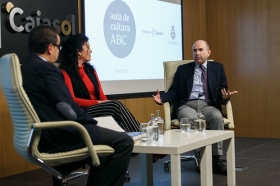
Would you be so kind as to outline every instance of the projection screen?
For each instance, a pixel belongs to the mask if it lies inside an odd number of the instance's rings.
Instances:
[[[183,55],[182,44],[182,15],[181,0],[167,0],[163,1],[157,0],[84,0],[84,15],[83,19],[84,33],[89,37],[89,41],[92,52],[90,62],[96,69],[103,88],[106,95],[111,95],[154,92],[158,89],[164,91],[163,82],[163,61],[176,60],[181,60]]]

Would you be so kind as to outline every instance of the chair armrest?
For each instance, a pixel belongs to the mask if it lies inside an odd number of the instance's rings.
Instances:
[[[170,106],[169,102],[165,102],[167,103],[164,103],[164,108],[165,120],[165,124],[166,130],[171,130],[171,119]]]
[[[226,105],[226,110],[227,118],[230,122],[229,126],[228,124],[229,129],[234,129],[234,122],[233,115],[232,106],[230,101],[228,101],[228,103]]]
[[[43,129],[55,128],[68,127],[72,127],[78,130],[81,134],[83,138],[87,148],[88,148],[89,154],[92,160],[92,165],[98,166],[100,163],[99,159],[95,151],[93,144],[89,135],[86,129],[79,123],[72,121],[57,121],[55,122],[47,122],[35,123],[32,125],[34,129],[34,130]]]

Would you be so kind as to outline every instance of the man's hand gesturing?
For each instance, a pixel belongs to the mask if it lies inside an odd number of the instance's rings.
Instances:
[[[160,93],[160,92],[157,88],[157,92],[156,95],[152,95],[153,97],[153,99],[157,104],[162,105],[163,104],[161,100]]]

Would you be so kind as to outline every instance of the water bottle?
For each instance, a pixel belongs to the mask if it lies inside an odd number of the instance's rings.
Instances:
[[[150,114],[150,118],[151,118],[149,122],[148,123],[151,127],[152,125],[153,131],[153,141],[156,142],[158,141],[159,135],[159,128],[157,122],[155,121],[154,114]]]
[[[205,116],[203,115],[201,111],[202,110],[199,106],[197,112],[197,113],[194,118],[194,120],[199,119],[205,120]]]
[[[201,109],[202,108],[198,108],[198,111],[194,118],[194,128],[196,131],[203,132],[206,128],[206,119],[204,115],[202,114]]]
[[[165,132],[165,123],[163,119],[162,120],[160,110],[156,110],[157,114],[157,118],[156,116],[155,121],[157,122],[159,129],[159,137],[163,137]]]

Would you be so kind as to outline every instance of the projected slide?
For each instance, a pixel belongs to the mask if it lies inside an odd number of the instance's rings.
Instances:
[[[85,0],[84,14],[85,34],[88,36],[92,51],[91,64],[95,66],[106,94],[112,94],[154,91],[157,88],[163,89],[163,61],[178,60],[182,60],[182,50],[181,5],[181,1],[135,0]],[[146,81],[146,83],[140,83],[138,89],[140,90],[122,90],[130,83],[138,83],[140,81]],[[149,81],[155,83],[151,86],[151,90],[146,90]],[[123,87],[121,92],[115,89],[116,83],[120,83],[118,87]],[[112,86],[111,81],[114,87],[114,92],[108,91],[112,88],[106,86]]]

